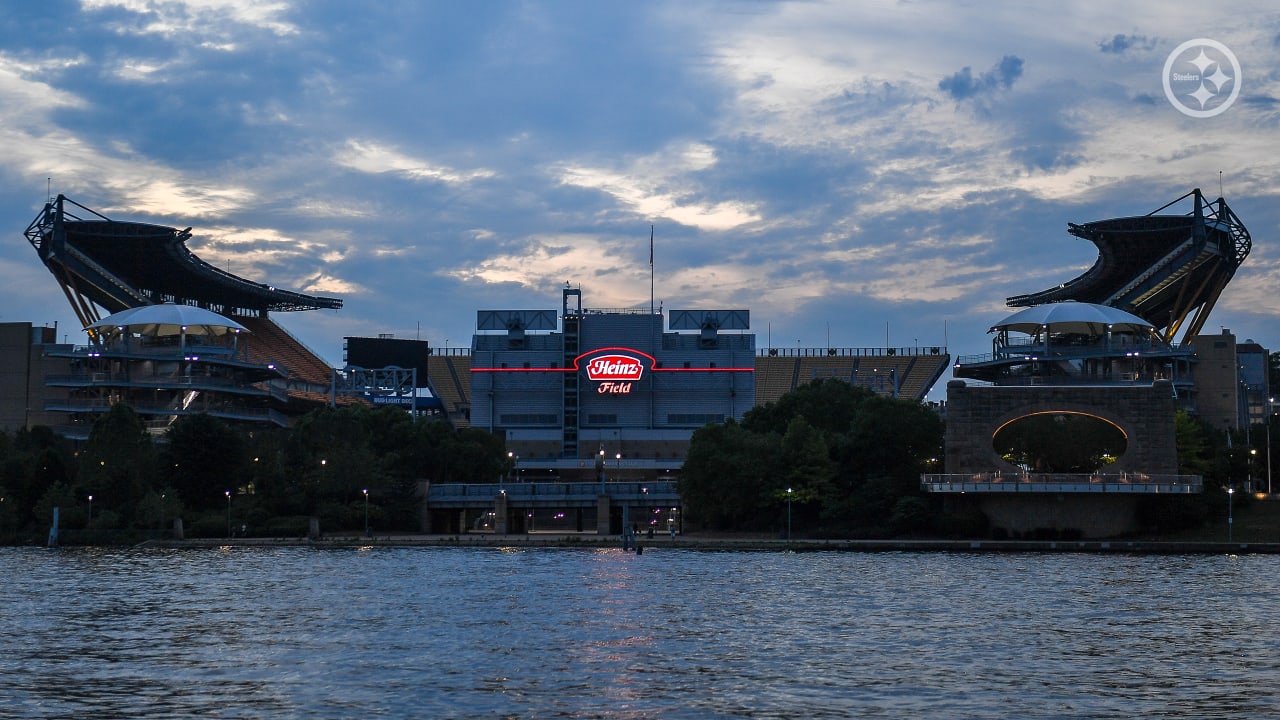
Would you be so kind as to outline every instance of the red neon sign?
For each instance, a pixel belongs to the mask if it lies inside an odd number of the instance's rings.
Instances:
[[[589,380],[610,382],[619,381],[635,381],[641,379],[643,372],[643,364],[636,358],[628,355],[618,354],[596,356],[587,364],[586,371]]]

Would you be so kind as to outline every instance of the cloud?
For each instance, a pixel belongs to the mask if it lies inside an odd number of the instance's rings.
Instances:
[[[1108,40],[1098,41],[1097,45],[1102,53],[1123,54],[1132,49],[1149,50],[1155,47],[1156,41],[1144,35],[1133,35],[1117,34]]]
[[[111,22],[112,29],[122,34],[153,34],[168,37],[204,37],[228,32],[227,24],[261,28],[279,36],[297,33],[297,27],[281,18],[291,9],[289,3],[253,0],[81,0],[81,6],[87,11],[107,12],[122,11],[136,17]]]
[[[495,172],[488,170],[460,171],[424,160],[410,157],[391,147],[373,141],[349,140],[343,149],[336,154],[334,159],[338,164],[358,171],[372,174],[385,173],[396,173],[415,180],[430,180],[450,184],[460,184],[494,176]]]
[[[1010,88],[1017,79],[1022,76],[1024,60],[1012,55],[1006,55],[990,70],[975,77],[968,65],[958,72],[940,81],[937,87],[956,99],[962,100],[990,92],[1000,88]]]
[[[564,185],[593,189],[606,193],[628,210],[644,218],[670,220],[683,225],[709,231],[727,231],[762,219],[753,203],[735,199],[716,199],[707,196],[713,193],[699,186],[696,176],[716,165],[718,161],[714,148],[701,144],[688,144],[667,148],[654,155],[632,159],[623,170],[569,165],[558,170],[558,181]]]
[[[38,210],[48,186],[117,219],[196,227],[193,251],[234,273],[280,286],[350,296],[342,311],[292,313],[284,320],[331,360],[341,358],[341,336],[387,331],[466,344],[476,309],[555,305],[564,280],[581,284],[590,307],[648,306],[648,225],[656,225],[656,293],[669,306],[750,307],[755,329],[813,343],[825,318],[846,345],[885,343],[885,327],[941,345],[942,318],[951,321],[951,344],[981,350],[1007,296],[1039,290],[1077,275],[1097,257],[1091,245],[1065,234],[1065,223],[1144,213],[1196,186],[1215,188],[1224,169],[1228,199],[1255,234],[1280,224],[1277,110],[1280,14],[1263,0],[1243,0],[1227,14],[1211,6],[1098,3],[1048,7],[1008,4],[995,14],[952,3],[765,3],[432,2],[299,4],[282,0],[87,0],[78,2],[11,4],[0,50],[0,209],[19,230]],[[1240,103],[1210,122],[1183,117],[1164,98],[1155,50],[1207,26],[1255,72]],[[54,281],[29,271],[32,280],[2,296],[6,317],[42,322],[69,310]],[[1210,320],[1245,328],[1241,317],[1276,274],[1256,256],[1243,266]],[[25,242],[0,247],[0,268],[40,267]]]

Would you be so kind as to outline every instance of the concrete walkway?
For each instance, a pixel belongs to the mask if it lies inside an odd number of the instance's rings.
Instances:
[[[1280,554],[1280,543],[1269,543],[1103,540],[1059,541],[998,540],[849,540],[787,539],[743,536],[681,535],[674,538],[656,533],[653,538],[642,536],[637,540],[644,550],[659,550],[673,548],[708,550],[845,551],[864,552],[1069,552],[1157,554]],[[622,548],[621,535],[603,536],[592,534],[475,534],[454,535],[382,534],[366,537],[356,534],[335,534],[312,540],[301,538],[223,538],[147,541],[138,547],[259,547],[282,546],[339,547],[496,547]]]

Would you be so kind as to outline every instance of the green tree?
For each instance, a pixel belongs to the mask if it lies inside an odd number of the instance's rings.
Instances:
[[[848,429],[841,465],[844,483],[836,496],[828,497],[824,503],[824,512],[834,529],[856,535],[882,535],[892,533],[891,521],[900,498],[923,495],[919,485],[920,474],[925,471],[930,458],[939,456],[942,442],[942,421],[935,412],[919,402],[876,396],[865,401]]]
[[[296,471],[296,489],[304,500],[304,512],[315,513],[324,508],[322,522],[329,520],[345,524],[350,521],[338,511],[342,507],[351,505],[376,476],[378,470],[370,442],[370,431],[364,416],[368,409],[361,406],[345,406],[338,408],[326,408],[314,411],[301,418],[293,430],[287,452],[288,462]]]
[[[804,384],[773,402],[751,408],[744,416],[742,425],[751,432],[784,434],[793,418],[800,416],[824,434],[842,434],[846,432],[855,418],[859,416],[862,404],[876,395],[871,390],[836,379],[826,379]]]
[[[213,510],[223,507],[227,490],[238,495],[252,480],[252,469],[244,438],[239,431],[222,419],[201,413],[180,417],[166,432],[166,443],[161,454],[165,484],[174,489],[184,505],[196,510]],[[148,509],[147,516],[158,515],[158,510]]]
[[[494,434],[475,428],[463,428],[457,430],[446,445],[449,481],[459,483],[497,483],[506,470],[508,460],[502,439]]]
[[[679,482],[679,488],[687,520],[718,530],[758,530],[776,526],[778,519],[775,509],[780,506],[776,490],[785,485],[781,461],[781,447],[777,436],[750,432],[739,424],[730,421],[722,425],[711,424],[694,431]]]
[[[117,404],[96,420],[79,458],[77,485],[79,494],[94,495],[95,512],[112,512],[128,518],[155,478],[156,452],[143,421],[128,405]]]
[[[1200,420],[1185,410],[1178,410],[1175,415],[1175,439],[1179,473],[1205,476],[1209,472],[1213,462],[1213,450],[1211,439],[1212,431]]]
[[[778,509],[786,500],[786,487],[792,487],[793,520],[801,533],[831,535],[862,535],[917,531],[926,524],[928,503],[919,488],[919,475],[941,451],[942,422],[935,412],[918,402],[881,397],[865,389],[835,379],[806,384],[776,402],[748,410],[741,425],[708,426],[694,433],[682,474],[681,493],[691,519],[700,519],[714,527],[748,529],[777,526]]]

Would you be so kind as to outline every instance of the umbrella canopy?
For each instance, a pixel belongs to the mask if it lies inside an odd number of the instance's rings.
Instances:
[[[1008,330],[1030,334],[1037,334],[1047,327],[1051,332],[1102,335],[1108,330],[1124,332],[1143,332],[1153,328],[1152,324],[1133,314],[1105,305],[1072,301],[1064,301],[1027,308],[1007,317],[993,326],[989,331]]]
[[[89,325],[85,330],[124,328],[149,336],[190,335],[223,335],[229,332],[248,332],[247,328],[235,321],[203,308],[169,303],[128,308]]]

